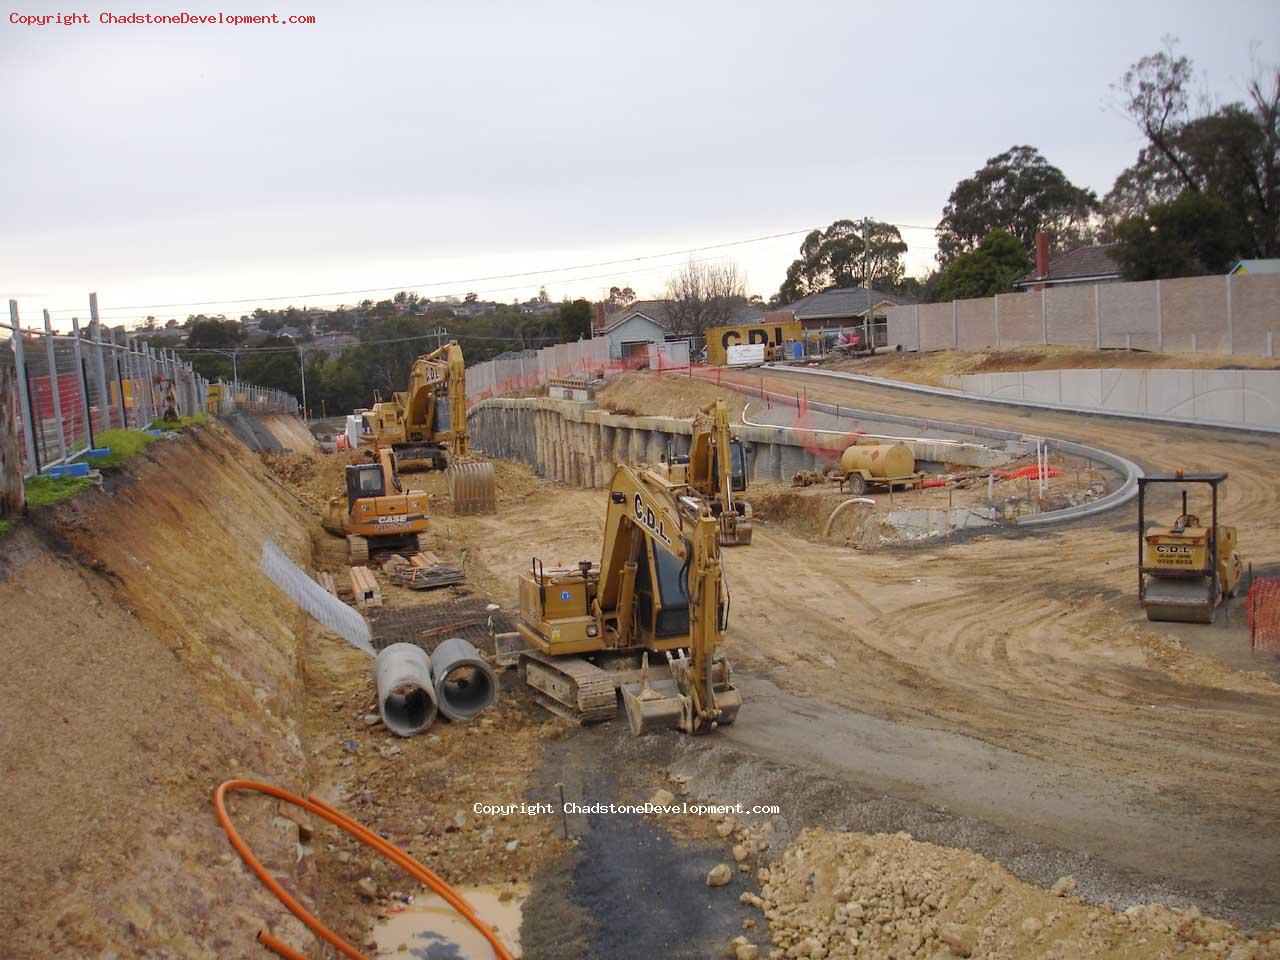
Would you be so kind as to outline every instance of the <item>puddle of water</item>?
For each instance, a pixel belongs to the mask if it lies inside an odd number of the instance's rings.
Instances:
[[[425,890],[400,912],[393,913],[380,920],[374,931],[379,956],[407,958],[418,960],[493,960],[493,948],[473,925],[436,894]],[[497,936],[515,958],[521,956],[519,937],[523,904],[529,892],[526,884],[482,885],[458,888],[459,894],[470,903],[480,918],[496,928]]]

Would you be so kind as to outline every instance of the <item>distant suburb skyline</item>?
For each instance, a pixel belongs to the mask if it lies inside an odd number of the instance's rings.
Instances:
[[[1197,66],[1196,88],[1218,103],[1242,99],[1255,66],[1280,62],[1280,7],[1273,3],[1083,2],[1070,11],[1000,0],[982,5],[723,1],[649,3],[642,11],[575,0],[514,6],[494,0],[412,6],[309,0],[302,9],[233,11],[314,15],[313,24],[249,26],[101,24],[93,7],[87,24],[47,25],[0,20],[0,120],[10,148],[0,152],[0,300],[17,299],[24,324],[38,324],[44,307],[65,330],[73,314],[88,319],[88,291],[97,291],[108,322],[249,312],[255,307],[323,307],[415,289],[427,298],[473,292],[490,301],[528,300],[544,284],[551,298],[601,298],[613,284],[653,297],[687,255],[598,267],[594,264],[773,236],[693,256],[734,261],[765,299],[777,290],[802,236],[775,236],[866,216],[905,225],[907,272],[918,275],[934,264],[934,228],[954,184],[1014,144],[1032,144],[1077,184],[1104,194],[1142,146],[1140,134],[1116,108],[1109,84],[1171,34]],[[186,2],[155,2],[132,8],[143,13],[218,13]],[[36,2],[16,11],[25,18],[57,13],[59,5]]]

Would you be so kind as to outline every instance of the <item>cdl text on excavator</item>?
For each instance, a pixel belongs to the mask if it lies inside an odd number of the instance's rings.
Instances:
[[[632,731],[638,735],[653,727],[672,726],[689,733],[702,733],[733,722],[743,700],[732,682],[730,665],[718,649],[727,624],[730,602],[718,544],[719,525],[707,502],[688,484],[672,482],[652,470],[619,465],[610,485],[603,549],[599,566],[586,559],[573,568],[547,570],[537,558],[519,581],[518,642],[528,646],[518,651],[520,673],[539,701],[554,712],[586,724],[615,717],[619,689]]]
[[[354,565],[366,563],[372,550],[414,554],[425,550],[428,525],[428,497],[425,491],[402,488],[392,450],[384,447],[376,451],[376,462],[351,463],[345,469],[346,493],[329,499],[322,520],[323,526],[330,532],[347,538],[348,562]]]
[[[676,484],[689,484],[708,505],[718,524],[720,545],[750,545],[753,529],[751,504],[735,496],[747,489],[747,471],[745,447],[741,441],[731,437],[727,404],[722,400],[717,400],[700,411],[693,419],[690,450],[687,455],[668,456],[661,469],[669,481]]]

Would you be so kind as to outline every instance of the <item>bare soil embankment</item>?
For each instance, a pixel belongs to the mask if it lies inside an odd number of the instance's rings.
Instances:
[[[1195,353],[1158,353],[1124,350],[1100,350],[1048,345],[974,351],[947,350],[925,353],[884,353],[871,357],[839,361],[824,366],[829,369],[915,382],[935,386],[945,386],[946,376],[977,373],[1072,369],[1280,369],[1280,362],[1271,358]]]
[[[38,513],[0,544],[0,606],[6,613],[5,643],[0,648],[0,807],[0,873],[6,880],[0,911],[5,957],[90,956],[223,957],[244,955],[256,927],[266,920],[291,935],[300,929],[274,900],[246,877],[212,816],[211,793],[217,782],[235,775],[299,784],[306,770],[297,720],[303,690],[298,674],[299,614],[256,569],[262,538],[267,535],[303,563],[311,550],[304,518],[271,488],[260,465],[223,428],[211,426],[188,431],[178,440],[154,444],[105,487]],[[279,836],[265,803],[243,827],[250,842],[269,852]],[[285,878],[296,877],[292,857],[278,857],[272,864]]]

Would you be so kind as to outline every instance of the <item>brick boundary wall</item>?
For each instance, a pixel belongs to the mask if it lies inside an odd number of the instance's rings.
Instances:
[[[1275,356],[1280,347],[1280,275],[1220,275],[1156,281],[1071,286],[943,303],[889,307],[886,311],[889,346],[900,345],[904,350],[983,349],[1035,345],[1067,345],[1088,348],[1130,348],[1166,352],[1202,352],[1228,355]]]

